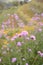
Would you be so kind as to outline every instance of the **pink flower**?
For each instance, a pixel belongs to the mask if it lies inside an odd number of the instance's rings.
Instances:
[[[2,61],[1,57],[0,59],[0,63]]]
[[[38,54],[42,57],[43,57],[43,53],[40,51],[38,51]]]
[[[28,34],[28,32],[26,31],[22,31],[21,34],[23,36],[27,36]]]
[[[37,30],[40,32],[43,30],[41,28]]]
[[[42,52],[40,51],[36,52],[39,54]]]
[[[17,14],[14,14],[15,19],[18,20],[19,18]]]
[[[36,40],[36,37],[33,35],[32,35],[29,37],[33,40]]]
[[[2,25],[2,29],[6,28],[5,27],[3,23]]]
[[[14,38],[12,36],[11,41],[14,41]]]
[[[18,60],[16,58],[12,58],[12,63],[16,62]]]
[[[40,53],[40,56],[43,57],[43,53]]]
[[[28,65],[28,63],[25,64]]]
[[[18,41],[17,46],[21,46],[22,45],[20,41],[19,43]]]
[[[11,41],[13,41],[17,38],[19,37],[15,35],[15,37],[14,35],[11,39]]]
[[[38,25],[43,26],[43,23],[41,22],[38,23],[40,24]]]
[[[39,20],[41,19],[37,16],[38,17],[32,17],[32,20]]]
[[[41,13],[42,18],[43,17],[43,13]]]

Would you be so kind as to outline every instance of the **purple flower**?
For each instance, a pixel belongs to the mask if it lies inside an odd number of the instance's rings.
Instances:
[[[27,62],[26,65],[29,65]]]
[[[36,40],[36,37],[33,35],[32,35],[29,37],[33,40]]]
[[[17,42],[17,46],[21,46],[22,45],[21,42]]]
[[[18,20],[19,18],[17,14],[14,14],[15,19]]]
[[[16,58],[12,58],[12,63],[16,62],[18,60]]]

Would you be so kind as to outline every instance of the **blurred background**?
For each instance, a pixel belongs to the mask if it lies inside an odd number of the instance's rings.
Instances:
[[[15,6],[22,5],[32,1],[38,2],[39,4],[39,2],[42,3],[43,1],[43,0],[0,0],[0,13],[1,11],[1,10],[11,8],[9,7]]]

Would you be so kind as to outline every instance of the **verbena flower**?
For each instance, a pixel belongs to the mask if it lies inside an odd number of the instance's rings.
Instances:
[[[36,37],[33,35],[32,35],[29,37],[33,40],[36,40]]]
[[[17,14],[14,14],[15,19],[18,20],[19,18]]]
[[[26,65],[29,65],[27,62]]]
[[[13,63],[17,61],[17,59],[16,58],[12,58],[11,62]]]
[[[5,29],[5,27],[3,23],[2,25],[2,29]]]
[[[17,46],[21,46],[22,45],[21,42],[17,42]]]
[[[36,52],[42,57],[43,57],[43,53],[40,51]]]
[[[26,31],[22,31],[21,34],[23,36],[27,36],[28,34],[28,32]]]
[[[13,41],[17,38],[19,37],[15,35],[15,37],[14,35],[11,39],[11,41]]]
[[[43,26],[43,22],[39,22],[39,25],[42,26]]]
[[[43,57],[43,53],[40,53],[40,56]]]
[[[42,18],[43,17],[43,13],[41,13]]]
[[[33,22],[35,20],[40,20],[40,17],[36,16],[38,17],[32,17]]]
[[[37,30],[40,32],[42,32],[42,29],[40,28]]]
[[[0,59],[0,63],[2,61],[1,57]]]
[[[39,54],[42,52],[40,51],[36,52]]]

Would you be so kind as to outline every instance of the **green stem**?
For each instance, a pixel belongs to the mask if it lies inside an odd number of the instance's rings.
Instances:
[[[36,61],[38,57],[38,55],[37,55],[34,60],[33,64],[31,65],[35,65],[34,64]]]

